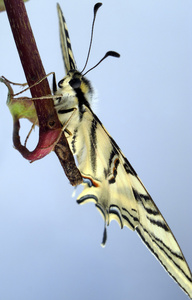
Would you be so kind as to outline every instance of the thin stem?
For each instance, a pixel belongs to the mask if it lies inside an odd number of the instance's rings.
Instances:
[[[50,95],[51,93],[47,79],[43,80],[39,84],[35,85],[34,84],[46,76],[36,44],[30,24],[24,4],[22,0],[4,0],[5,5],[10,24],[17,48],[29,87],[34,86],[30,90],[33,98],[44,97],[42,96]],[[34,161],[43,157],[53,150],[59,139],[61,140],[66,153],[68,153],[66,161],[63,155],[61,160],[55,148],[55,151],[66,173],[68,169],[67,164],[70,164],[70,170],[74,169],[78,174],[76,165],[65,136],[63,132],[54,107],[52,99],[42,99],[42,98],[34,102],[39,122],[39,141],[37,146],[34,151],[30,152],[26,147],[21,144],[19,134],[20,125],[19,120],[15,120],[14,124],[13,137],[14,146],[26,159]],[[74,186],[74,178],[71,179],[72,174],[65,173]],[[78,184],[81,179],[80,171],[79,173]]]

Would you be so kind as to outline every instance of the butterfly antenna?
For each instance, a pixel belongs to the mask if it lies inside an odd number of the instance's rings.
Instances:
[[[87,74],[89,72],[95,68],[105,59],[109,56],[115,57],[119,58],[120,56],[120,54],[114,51],[108,51],[104,56],[96,65],[91,68],[86,72],[83,74],[83,76]]]
[[[95,21],[98,9],[102,6],[102,3],[96,3],[94,6],[94,14],[93,19],[91,32],[91,36],[89,48],[86,61],[83,69],[81,72],[82,73],[85,69],[87,65],[89,59],[91,47],[92,46],[93,34]]]

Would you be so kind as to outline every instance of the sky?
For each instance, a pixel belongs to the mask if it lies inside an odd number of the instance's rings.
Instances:
[[[145,0],[131,0],[125,1],[103,0],[103,4],[98,13],[95,26],[94,39],[88,69],[97,63],[109,49],[121,53],[120,59],[109,58],[87,75],[95,88],[97,96],[94,111],[130,161],[172,230],[192,270],[192,192],[190,188],[192,179],[192,141],[191,137],[192,119],[192,86],[192,5],[191,1],[171,0],[167,1]],[[103,231],[103,220],[93,204],[78,205],[72,195],[73,191],[54,153],[50,153],[47,157],[31,164],[26,160],[13,148],[12,135],[12,118],[6,105],[7,88],[0,83],[0,134],[1,140],[0,159],[0,300],[60,300],[141,299],[168,299],[183,300],[188,298],[169,276],[135,233],[126,228],[121,230],[116,222],[112,222],[108,228],[108,240],[105,248],[100,247]],[[26,5],[31,24],[43,63],[47,74],[54,70],[58,82],[64,77],[64,67],[61,55],[56,4],[55,0],[31,0]],[[94,1],[86,0],[78,1],[73,0],[59,2],[66,19],[77,64],[81,71],[85,62],[89,44]],[[12,81],[22,83],[26,81],[12,36],[6,13],[0,13],[0,74]],[[21,131],[23,141],[30,127],[29,123],[23,121]],[[30,150],[36,146],[38,135],[37,127],[30,141]]]

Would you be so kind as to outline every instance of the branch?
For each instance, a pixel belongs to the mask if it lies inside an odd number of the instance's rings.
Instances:
[[[20,125],[19,120],[14,121],[13,142],[15,147],[23,156],[25,158],[32,161],[42,158],[53,150],[55,151],[71,184],[76,185],[82,182],[82,178],[80,173],[75,164],[74,158],[71,152],[67,141],[62,129],[54,107],[53,100],[44,98],[34,102],[34,103],[39,123],[39,141],[37,147],[31,152],[26,147],[21,144],[19,134]],[[42,81],[37,85],[33,84],[46,76],[36,44],[26,11],[25,6],[22,0],[4,0],[10,24],[17,48],[24,71],[29,87],[35,85],[30,90],[33,98],[36,98],[52,94],[47,79]],[[58,142],[59,147],[54,148]]]

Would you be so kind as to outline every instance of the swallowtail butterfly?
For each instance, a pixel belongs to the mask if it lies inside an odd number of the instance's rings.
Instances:
[[[93,89],[90,82],[83,76],[83,71],[79,72],[74,58],[66,22],[59,5],[57,5],[59,18],[61,47],[64,60],[65,70],[67,75],[58,83],[59,89],[56,89],[56,85],[54,82],[54,94],[59,96],[54,101],[55,107],[60,121],[68,136],[68,141],[72,153],[76,156],[78,163],[78,167],[82,175],[84,188],[82,192],[77,199],[77,203],[81,204],[93,201],[101,213],[104,219],[105,226],[102,245],[106,243],[106,228],[112,220],[116,220],[122,229],[125,225],[132,230],[135,230],[148,248],[156,257],[165,269],[188,295],[192,299],[192,275],[190,270],[179,246],[169,227],[141,181],[137,174],[116,143],[106,130],[101,122],[91,109],[91,103],[93,95]],[[97,3],[94,8],[94,13],[93,26],[94,24],[96,12],[102,3]]]

